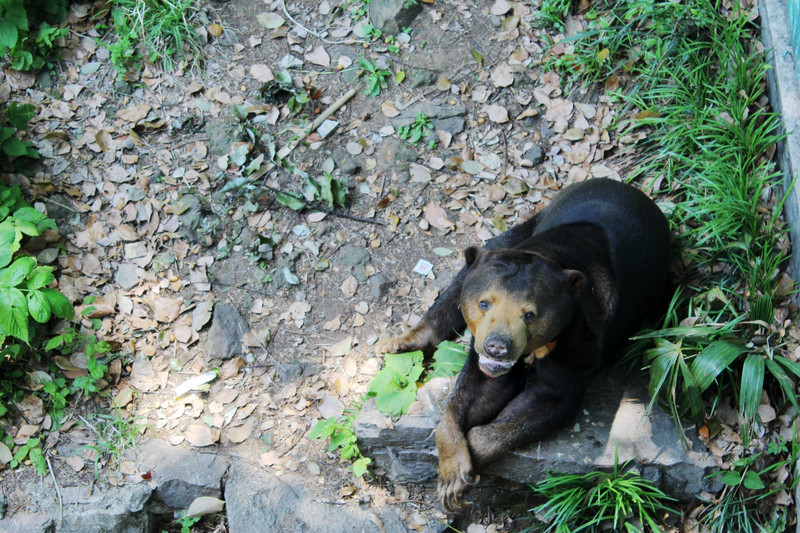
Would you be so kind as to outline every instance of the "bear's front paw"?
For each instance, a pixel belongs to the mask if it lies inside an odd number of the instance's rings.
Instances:
[[[453,512],[463,509],[467,504],[463,497],[472,485],[476,484],[477,480],[473,472],[471,456],[465,441],[454,441],[445,446],[439,445],[439,463],[437,492],[439,499],[446,511]]]
[[[424,326],[420,327],[411,329],[396,337],[381,340],[376,345],[376,351],[379,353],[400,353],[427,349],[430,341],[430,329]]]

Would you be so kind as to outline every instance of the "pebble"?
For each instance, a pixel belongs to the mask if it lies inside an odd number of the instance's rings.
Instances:
[[[348,152],[352,155],[360,155],[363,150],[363,146],[358,142],[352,141],[347,143],[346,148]]]

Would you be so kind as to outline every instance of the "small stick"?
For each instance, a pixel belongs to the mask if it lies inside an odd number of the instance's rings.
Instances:
[[[63,522],[63,501],[60,489],[56,479],[54,473],[50,460],[49,456],[45,455],[45,457],[51,476],[53,480],[59,503],[59,518],[57,530],[61,530]]]
[[[294,140],[289,145],[285,146],[277,153],[276,158],[281,161],[290,155],[298,145],[312,133],[329,117],[338,110],[356,94],[356,89],[352,88],[324,111],[314,120],[305,135]],[[273,162],[268,163],[250,176],[254,181],[265,175],[277,165]]]

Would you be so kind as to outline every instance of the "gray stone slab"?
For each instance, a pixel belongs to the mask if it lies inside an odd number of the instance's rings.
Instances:
[[[205,453],[173,446],[163,441],[154,440],[138,446],[138,455],[147,469],[151,470],[153,479],[158,483],[154,496],[165,505],[174,509],[186,509],[196,497],[203,496],[222,497],[223,478],[229,467],[229,461],[224,457],[213,452]]]
[[[550,438],[528,447],[511,452],[487,469],[482,475],[523,484],[536,483],[552,470],[568,473],[581,473],[613,467],[616,452],[620,463],[631,460],[643,476],[654,481],[666,493],[682,500],[692,500],[700,491],[717,489],[717,484],[705,477],[716,470],[716,463],[694,436],[694,429],[685,430],[689,448],[683,445],[673,419],[660,409],[654,408],[648,417],[645,413],[648,396],[642,382],[604,375],[597,379],[586,395],[581,413],[565,428]],[[434,440],[434,431],[454,379],[439,378],[428,383],[418,391],[418,400],[406,415],[390,425],[386,425],[386,417],[375,409],[374,401],[366,402],[354,426],[361,450],[394,481],[402,483],[435,483],[438,460]]]
[[[285,532],[344,533],[379,532],[398,533],[407,531],[401,520],[387,507],[377,509],[363,508],[357,504],[341,504],[335,500],[335,496],[319,497],[306,488],[302,477],[291,474],[278,476],[265,469],[256,468],[235,459],[225,487],[226,509],[229,533],[262,533]]]

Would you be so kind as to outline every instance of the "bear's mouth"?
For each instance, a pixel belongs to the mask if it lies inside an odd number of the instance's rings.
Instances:
[[[479,353],[479,357],[478,362],[480,370],[486,375],[491,378],[498,377],[508,372],[514,365],[516,361],[499,361]]]

